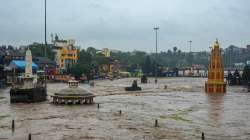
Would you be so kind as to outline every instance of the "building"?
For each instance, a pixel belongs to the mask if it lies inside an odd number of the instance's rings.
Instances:
[[[105,57],[110,57],[110,50],[108,48],[104,48],[103,50],[97,52],[97,54],[100,54]]]
[[[118,60],[113,59],[110,54],[110,50],[108,48],[104,48],[103,50],[97,52],[98,56],[97,54],[97,59],[98,59],[100,63],[98,67],[99,76],[102,77],[109,77],[111,78],[116,77],[120,74],[119,73],[121,66]]]
[[[75,41],[73,40],[63,40],[59,39],[57,35],[56,35],[54,39],[55,40],[52,40],[54,47],[53,45],[53,50],[55,53],[55,61],[60,71],[64,71],[71,67],[73,64],[77,63],[78,57],[78,50],[75,46]]]
[[[250,45],[247,45],[246,48],[249,52],[250,50]]]
[[[12,61],[11,62],[9,66],[8,65],[9,68],[22,71],[22,73],[24,73],[26,64],[26,61],[24,60],[14,60]],[[32,69],[34,70],[38,70],[38,66],[33,62],[32,63]]]
[[[98,66],[98,72],[100,77],[113,77],[113,75],[114,69],[113,71],[114,64],[114,60],[111,58],[102,56],[98,56],[97,60],[98,58],[101,62],[102,61]]]
[[[6,77],[6,83],[8,84],[12,84],[14,79],[15,78],[13,77],[24,76],[26,64],[26,61],[24,60],[12,60],[9,65],[9,66],[6,67],[7,71],[8,70],[6,74],[7,74]],[[34,63],[32,62],[31,66],[32,68],[32,72],[35,73],[37,72],[38,68],[38,66]]]
[[[248,66],[250,66],[250,61],[247,61],[246,64]]]
[[[0,87],[4,85],[6,81],[6,72],[4,70],[4,58],[5,54],[4,51],[0,50]]]
[[[46,57],[34,57],[33,60],[33,62],[37,65],[40,70],[44,70],[45,72],[45,74],[49,80],[50,79],[55,75],[58,73],[57,72],[56,62],[53,61]]]
[[[205,89],[206,93],[225,93],[226,91],[226,84],[224,80],[224,69],[222,61],[221,53],[220,52],[220,48],[218,40],[216,40],[216,41],[213,48],[212,49],[209,65],[208,74],[208,79],[205,84]]]

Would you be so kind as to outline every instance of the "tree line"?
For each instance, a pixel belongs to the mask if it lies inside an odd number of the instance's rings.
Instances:
[[[143,51],[124,52],[120,51],[116,52],[111,52],[111,56],[114,60],[118,60],[123,67],[123,71],[131,71],[135,69],[141,69],[145,73],[149,73],[153,74],[155,67],[183,68],[192,66],[194,64],[202,65],[206,67],[208,66],[208,64],[210,53],[205,51],[199,52],[183,52],[176,47],[174,47],[166,52],[159,52],[158,54],[152,53],[147,53]],[[80,76],[81,74],[85,74],[89,76],[97,71],[97,67],[102,64],[108,64],[109,62],[105,59],[99,58],[97,52],[98,50],[92,47],[87,48],[79,50],[78,55],[79,56],[77,64],[73,65],[68,71],[69,73],[73,73],[77,76]],[[239,51],[234,51],[232,48],[236,46],[230,46],[229,49],[221,50],[224,64],[225,68],[226,67],[232,66],[234,63],[245,62],[250,59],[249,52],[242,51],[239,55]],[[31,50],[33,56],[42,57],[44,56],[44,51],[45,47],[44,44],[34,43],[28,46]],[[54,61],[54,54],[52,45],[47,45],[47,57]]]

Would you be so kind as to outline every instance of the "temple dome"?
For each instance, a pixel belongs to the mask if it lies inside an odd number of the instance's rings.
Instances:
[[[68,87],[63,89],[58,92],[60,93],[55,93],[55,95],[66,95],[75,96],[73,95],[80,96],[78,95],[83,96],[93,95],[93,94],[86,90],[83,90],[85,89],[79,87],[78,85],[78,81],[74,80],[70,80],[68,83]]]
[[[78,94],[85,95],[94,95],[92,93],[88,92],[88,91],[83,89],[79,87],[75,88],[68,88],[70,87],[66,88],[61,90],[60,91],[59,93],[55,93],[55,95],[67,95],[65,94],[70,95],[68,94],[76,95],[80,95]]]

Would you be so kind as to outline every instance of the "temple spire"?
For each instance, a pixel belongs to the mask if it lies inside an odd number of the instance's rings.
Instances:
[[[206,83],[205,84],[205,91],[208,93],[225,93],[226,91],[226,83],[224,81],[224,69],[222,60],[220,52],[220,47],[218,39],[217,38],[214,44],[213,50],[212,50],[209,64],[208,75],[208,79]]]
[[[30,49],[28,48],[26,52],[25,59],[26,63],[25,68],[25,77],[32,77],[32,55]]]
[[[216,38],[216,40],[214,44],[214,49],[217,48],[219,48],[220,45],[219,44],[218,38]]]

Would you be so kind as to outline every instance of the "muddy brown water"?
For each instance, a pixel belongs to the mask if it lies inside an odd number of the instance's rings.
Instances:
[[[111,81],[107,80],[101,81],[95,81],[96,87],[91,87],[87,84],[81,84],[80,86],[92,92],[98,97],[93,100],[101,106],[97,110],[97,104],[80,106],[76,105],[63,106],[50,104],[51,98],[46,102],[31,104],[9,104],[9,88],[0,90],[0,140],[4,139],[15,140],[27,140],[30,132],[33,140],[170,140],[197,140],[201,139],[201,133],[205,132],[205,138],[209,140],[245,140],[250,139],[250,94],[242,87],[227,87],[227,93],[218,95],[208,95],[204,93],[203,85],[206,79],[200,78],[165,78],[159,79],[159,82],[156,86],[151,78],[152,83],[146,84],[139,84],[143,90],[139,92],[128,92],[124,91],[124,87],[131,85],[134,78],[128,78]],[[61,90],[67,86],[67,84],[59,83],[48,84],[48,94],[50,95]],[[11,131],[11,120],[15,119],[15,132]],[[159,127],[154,127],[155,118],[158,120]],[[122,115],[118,114],[121,109]],[[163,88],[167,85],[167,89]]]

